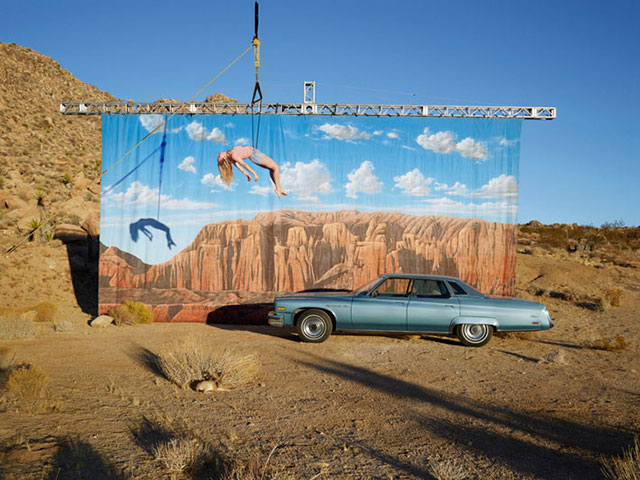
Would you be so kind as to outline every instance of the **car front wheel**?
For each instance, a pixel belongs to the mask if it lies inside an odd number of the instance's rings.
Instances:
[[[301,340],[305,342],[318,343],[325,341],[329,337],[332,332],[332,322],[328,314],[322,310],[312,309],[302,313],[296,324],[298,334]]]
[[[465,346],[478,347],[482,346],[488,343],[492,337],[493,329],[490,325],[482,324],[463,324],[457,326],[456,331],[457,336],[459,339]]]

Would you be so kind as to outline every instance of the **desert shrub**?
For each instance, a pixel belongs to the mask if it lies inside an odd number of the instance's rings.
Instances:
[[[125,301],[124,304],[135,317],[135,322],[141,324],[147,324],[153,322],[153,315],[152,310],[141,302]]]
[[[620,334],[616,334],[613,340],[606,336],[602,330],[600,333],[600,337],[594,339],[588,340],[582,343],[582,347],[585,348],[615,352],[619,352],[627,349],[628,343],[624,337]]]
[[[24,338],[33,338],[35,335],[35,328],[32,322],[28,319],[15,316],[0,316],[0,339],[6,340]]]
[[[18,400],[21,406],[29,413],[35,413],[48,410],[53,406],[49,389],[50,379],[46,372],[37,367],[27,365],[14,369],[9,376],[6,385],[9,391],[13,393]]]
[[[194,439],[190,440],[183,438],[173,438],[154,446],[153,453],[155,459],[162,462],[166,469],[171,472],[182,472],[188,470],[198,470],[206,458],[206,452],[202,444],[198,441]]]
[[[622,290],[615,288],[609,288],[604,290],[604,299],[608,301],[612,307],[620,307],[621,303]]]
[[[625,227],[625,223],[623,219],[617,219],[610,222],[606,222],[601,225],[602,230],[603,229],[614,229],[621,228]]]
[[[164,377],[182,388],[192,387],[196,382],[206,380],[213,381],[220,388],[235,388],[251,382],[257,374],[258,366],[253,355],[242,355],[228,351],[223,351],[217,355],[210,351],[204,344],[193,339],[188,339],[180,343],[174,344],[170,349],[156,354],[158,358],[158,366]]]
[[[46,194],[45,193],[42,187],[39,187],[36,192],[34,196],[37,202],[38,207],[39,206],[44,206],[44,199]]]
[[[70,172],[65,172],[64,176],[63,174],[63,179],[62,179],[64,184],[67,185],[71,184],[72,180],[73,180],[72,175]],[[72,152],[66,152],[70,154]]]
[[[112,309],[107,313],[114,318],[114,324],[119,326],[124,325],[147,324],[153,322],[153,314],[150,308],[146,307],[142,302],[125,301],[124,303]]]
[[[118,326],[127,325],[135,325],[135,316],[123,303],[109,310],[108,315],[113,318],[113,323]]]
[[[70,321],[64,320],[59,320],[61,321],[56,321],[53,326],[55,331],[57,332],[64,333],[69,332],[73,330],[73,325]]]
[[[429,471],[436,480],[462,480],[466,478],[466,474],[462,465],[454,461],[449,461],[445,460],[441,461],[432,461],[429,462]]]
[[[609,459],[603,459],[601,470],[604,476],[608,480],[636,480],[640,479],[640,445],[637,437],[635,437],[634,444],[625,449],[620,457],[616,457]]]
[[[32,310],[37,312],[36,321],[39,322],[52,322],[58,310],[57,304],[49,301],[39,302],[36,306],[27,309]]]
[[[0,372],[5,371],[10,369],[14,363],[15,359],[15,352],[11,348],[7,347],[0,347]]]

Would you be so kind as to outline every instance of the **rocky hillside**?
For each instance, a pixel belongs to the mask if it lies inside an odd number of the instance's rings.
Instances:
[[[296,291],[312,288],[352,288],[369,281],[384,272],[431,273],[459,276],[487,293],[502,295],[512,293],[515,286],[515,239],[516,229],[513,225],[445,216],[416,216],[392,212],[365,213],[354,211],[324,212],[284,211],[258,214],[252,221],[229,221],[205,226],[190,245],[167,262],[149,267],[146,272],[140,274],[140,265],[112,247],[101,256],[101,285],[129,289],[181,289],[212,293],[227,290],[270,292],[279,291]]]
[[[0,43],[0,188],[1,226],[6,240],[18,233],[14,227],[21,232],[25,232],[33,220],[45,218],[55,210],[62,210],[56,222],[81,225],[88,216],[98,213],[98,188],[87,189],[99,175],[101,145],[100,118],[63,116],[59,112],[59,103],[63,101],[115,101],[111,95],[77,79],[53,60],[35,51],[13,44]]]

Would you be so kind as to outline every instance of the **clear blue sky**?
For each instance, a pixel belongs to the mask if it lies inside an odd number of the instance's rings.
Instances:
[[[301,102],[303,80],[317,81],[316,102],[523,105],[557,106],[558,118],[553,121],[526,121],[522,126],[519,221],[568,222],[598,225],[619,218],[629,225],[640,225],[640,121],[637,114],[640,109],[640,2],[634,1],[430,1],[322,1],[314,2],[262,0],[260,34],[262,45],[261,83],[266,102]],[[0,41],[19,43],[52,57],[79,78],[121,98],[148,101],[164,97],[186,99],[247,47],[253,35],[253,1],[167,2],[163,1],[61,2],[0,0]],[[243,101],[250,100],[254,79],[251,55],[246,56],[200,97],[219,91]]]

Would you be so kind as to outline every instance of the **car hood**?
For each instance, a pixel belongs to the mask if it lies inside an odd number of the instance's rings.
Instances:
[[[350,297],[352,296],[351,292],[346,290],[340,291],[334,291],[329,290],[325,291],[321,291],[301,292],[282,294],[276,296],[276,300],[296,299],[307,298],[319,298],[328,297],[332,298],[341,297]]]

